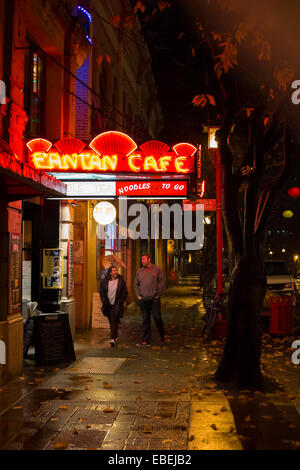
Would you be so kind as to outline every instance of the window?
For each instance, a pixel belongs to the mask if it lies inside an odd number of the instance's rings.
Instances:
[[[24,99],[24,108],[29,118],[25,132],[27,137],[33,137],[43,135],[43,107],[44,85],[44,80],[43,75],[44,69],[42,56],[38,51],[31,48],[26,57],[25,64],[25,76]]]

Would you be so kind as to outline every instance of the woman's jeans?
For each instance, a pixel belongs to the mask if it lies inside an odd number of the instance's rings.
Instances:
[[[142,341],[151,344],[151,313],[159,332],[161,338],[163,339],[165,334],[164,326],[163,321],[161,315],[161,306],[160,299],[143,300],[142,298],[139,303],[142,315],[143,325],[143,337]]]
[[[109,315],[108,316],[109,321],[110,325],[111,335],[111,339],[116,339],[118,336],[118,328],[120,320],[119,311],[120,310],[116,307],[118,306],[111,306]]]

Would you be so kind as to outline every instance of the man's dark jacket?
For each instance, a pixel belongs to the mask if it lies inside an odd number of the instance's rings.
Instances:
[[[109,280],[108,277],[104,277],[104,279],[101,279],[100,288],[100,296],[102,303],[102,312],[104,316],[108,316],[112,309],[113,308],[118,310],[119,317],[123,317],[124,311],[124,303],[126,299],[128,292],[125,280],[121,275],[117,276],[118,281],[114,306],[110,305],[108,297],[108,284]]]

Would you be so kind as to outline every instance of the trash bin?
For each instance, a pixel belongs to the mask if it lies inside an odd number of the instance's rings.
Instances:
[[[176,286],[178,283],[178,277],[177,273],[175,269],[174,269],[170,271],[169,276],[169,280],[173,282],[175,282]]]
[[[270,297],[270,311],[269,328],[269,332],[275,334],[280,334],[293,335],[293,296],[283,296],[281,297]]]
[[[219,318],[217,318],[215,322],[214,330],[212,336],[213,339],[218,338],[222,338],[226,337],[227,324],[227,320]]]

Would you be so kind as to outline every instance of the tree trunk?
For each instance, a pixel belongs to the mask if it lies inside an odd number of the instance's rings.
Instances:
[[[260,338],[260,316],[266,289],[266,281],[264,273],[263,262],[262,257],[248,259],[244,257],[238,263],[233,271],[231,285],[229,295],[229,305],[227,335],[222,359],[215,374],[215,379],[224,382],[234,382],[240,387],[248,387],[258,389],[262,389],[262,376],[260,368],[260,357],[261,353]]]

